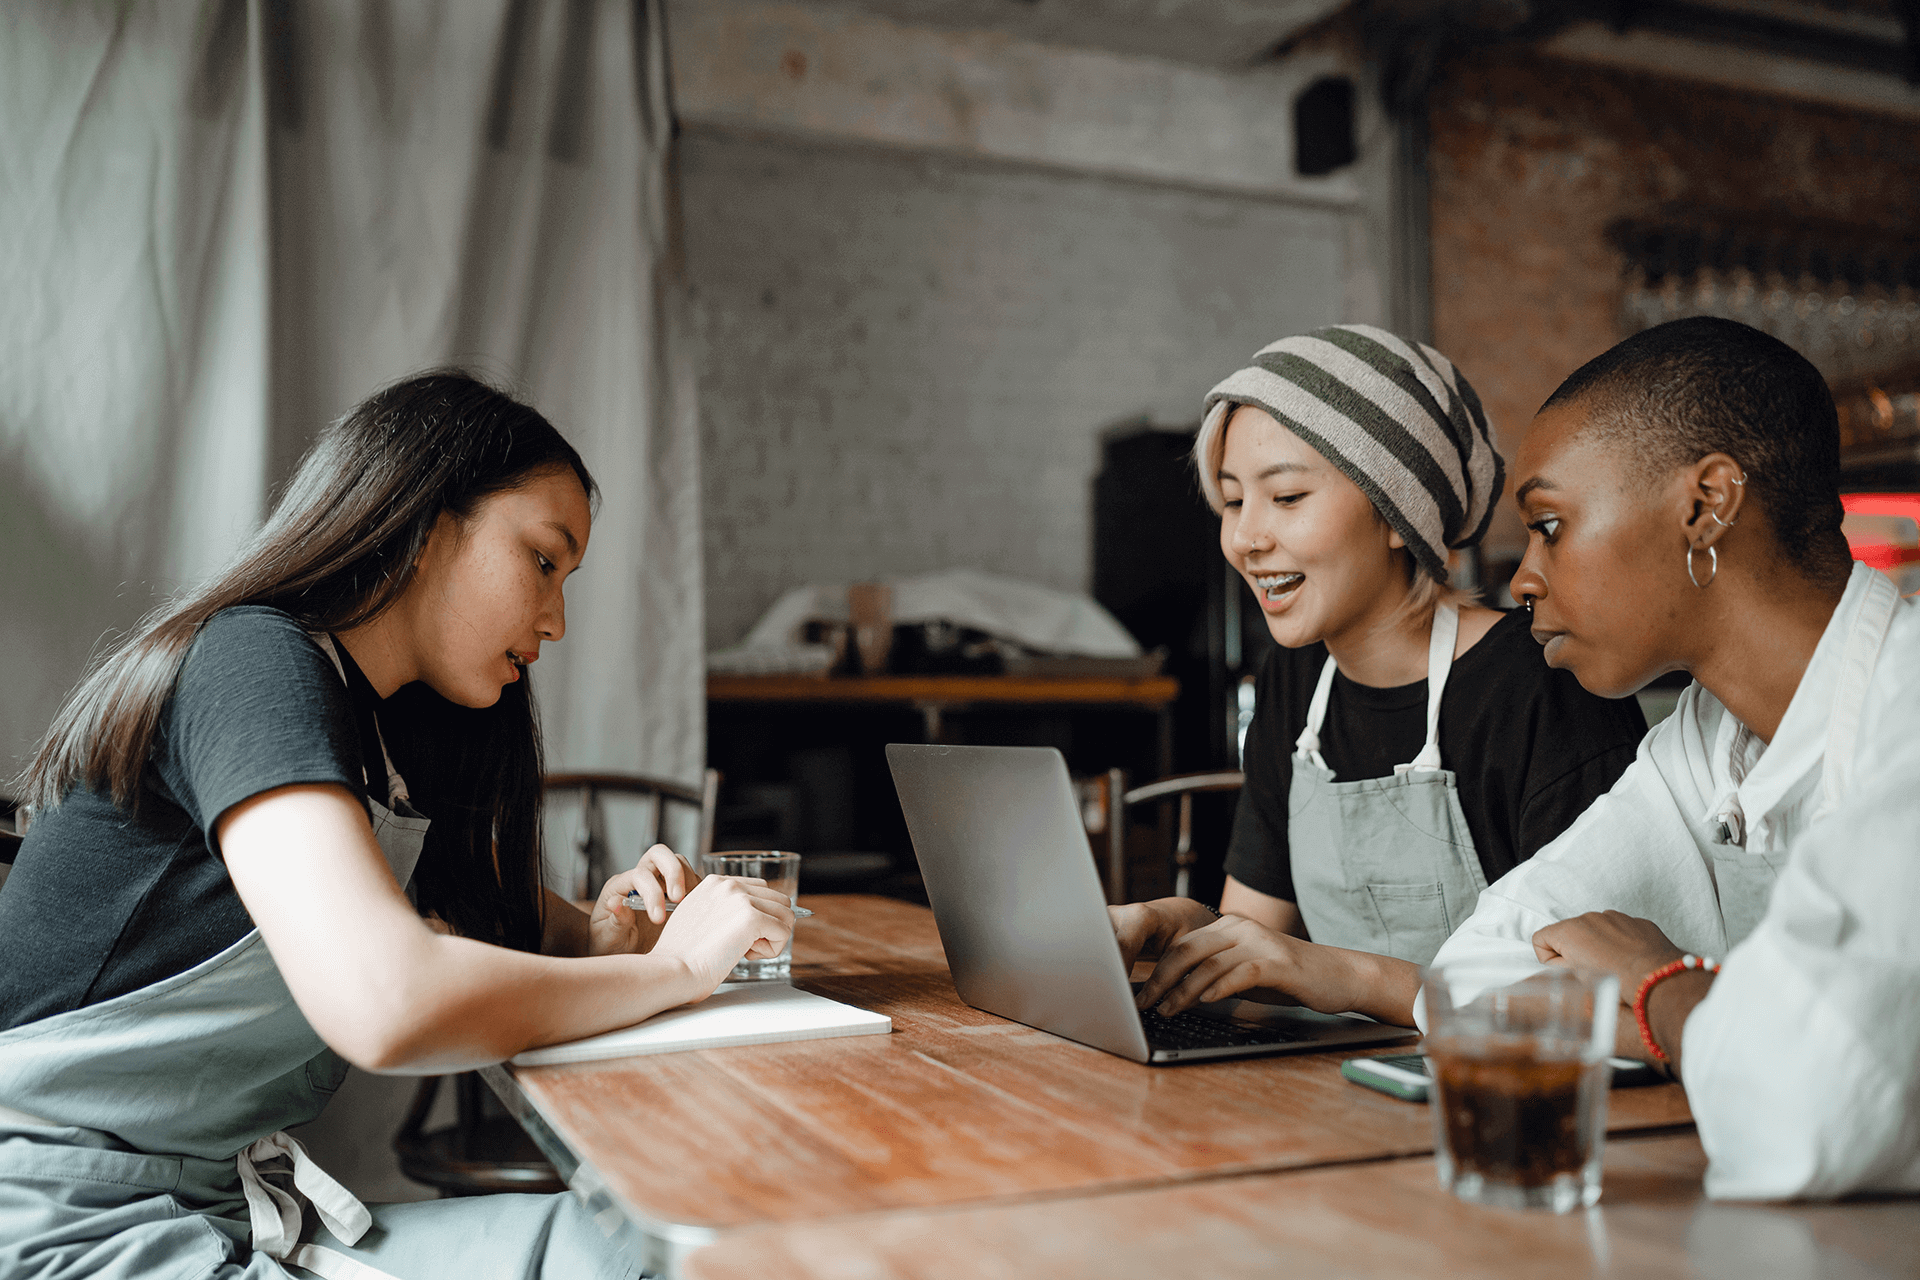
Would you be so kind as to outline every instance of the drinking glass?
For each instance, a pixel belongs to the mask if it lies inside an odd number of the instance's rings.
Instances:
[[[1421,1047],[1432,1079],[1431,1107],[1440,1184],[1465,1202],[1504,1207],[1547,1207],[1559,1213],[1595,1204],[1600,1196],[1606,1112],[1618,1002],[1618,980],[1612,975],[1555,966],[1515,982],[1512,970],[1462,964],[1427,969],[1423,979],[1429,1032]]]
[[[772,888],[787,895],[790,904],[794,903],[797,893],[800,857],[797,853],[774,851],[728,852],[705,854],[700,868],[702,873],[762,879]],[[790,981],[792,947],[790,939],[778,956],[767,959],[743,958],[733,968],[729,981]]]

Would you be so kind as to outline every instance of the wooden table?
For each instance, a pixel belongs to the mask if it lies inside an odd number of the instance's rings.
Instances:
[[[648,1263],[668,1270],[689,1250],[731,1229],[968,1204],[1007,1204],[1431,1153],[1428,1109],[1354,1086],[1338,1075],[1339,1052],[1150,1068],[972,1009],[954,991],[929,910],[865,896],[802,898],[818,912],[795,935],[795,985],[893,1017],[894,1035],[698,1051],[531,1069],[491,1068],[487,1078],[571,1182],[638,1229]],[[1615,1092],[1610,1129],[1667,1129],[1691,1124],[1683,1093],[1675,1085]]]
[[[1037,1203],[887,1214],[830,1222],[756,1227],[728,1234],[688,1259],[683,1274],[698,1280],[937,1280],[1031,1275],[1056,1280],[1159,1280],[1187,1275],[1232,1280],[1291,1275],[1319,1277],[1550,1277],[1608,1276],[1710,1280],[1756,1277],[1920,1277],[1920,1199],[1795,1206],[1712,1204],[1701,1199],[1705,1156],[1696,1137],[1683,1135],[1609,1138],[1601,1205],[1584,1213],[1496,1210],[1463,1205],[1438,1187],[1431,1157],[1268,1174]]]

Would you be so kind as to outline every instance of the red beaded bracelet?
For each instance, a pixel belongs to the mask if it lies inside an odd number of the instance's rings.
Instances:
[[[1647,974],[1640,984],[1633,1002],[1633,1010],[1642,1040],[1655,1060],[1664,1064],[1671,1060],[1654,1039],[1647,1017],[1646,1006],[1651,991],[1660,981],[1686,970],[1699,969],[1716,975],[1722,967],[1718,962],[1691,954],[1687,954]]]

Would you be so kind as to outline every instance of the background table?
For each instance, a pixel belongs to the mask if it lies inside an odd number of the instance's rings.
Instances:
[[[1161,773],[1171,772],[1171,733],[1168,710],[1180,691],[1178,681],[1171,676],[1117,677],[927,676],[897,675],[846,677],[712,675],[706,680],[709,703],[797,703],[815,705],[897,705],[911,707],[921,713],[925,741],[942,742],[947,713],[979,706],[1040,706],[1129,709],[1152,712],[1157,718]]]
[[[1172,773],[1175,759],[1171,712],[1180,684],[1172,677],[889,675],[869,677],[713,676],[707,678],[708,763],[724,775],[716,831],[720,848],[799,848],[825,854],[881,854],[901,876],[897,883],[878,870],[866,882],[802,883],[806,889],[883,891],[923,902],[909,836],[883,749],[890,742],[1056,747],[1076,777],[1095,777],[1119,767],[1136,783]],[[1136,844],[1142,892],[1169,881],[1170,832],[1146,832]],[[1217,841],[1201,840],[1204,854],[1225,848],[1224,829]]]
[[[1428,1110],[1353,1085],[1338,1075],[1339,1052],[1160,1067],[1143,1066],[970,1008],[955,993],[929,910],[884,898],[822,896],[802,899],[819,913],[796,932],[794,984],[893,1017],[895,1034],[707,1050],[528,1069],[492,1068],[486,1077],[570,1179],[638,1227],[661,1265],[727,1229],[972,1203],[1008,1203],[1431,1153]],[[1609,1126],[1619,1130],[1687,1126],[1691,1117],[1677,1085],[1615,1091]]]
[[[1695,1136],[1684,1135],[1609,1138],[1602,1205],[1580,1214],[1483,1209],[1459,1203],[1438,1187],[1431,1157],[1260,1175],[1076,1199],[941,1212],[904,1212],[824,1223],[754,1228],[727,1235],[689,1258],[684,1274],[698,1280],[913,1280],[1028,1275],[1056,1280],[1158,1280],[1182,1276],[1260,1280],[1281,1274],[1320,1277],[1626,1277],[1746,1280],[1750,1277],[1920,1277],[1920,1201],[1905,1199],[1830,1205],[1778,1206],[1709,1204],[1701,1196],[1705,1157]]]

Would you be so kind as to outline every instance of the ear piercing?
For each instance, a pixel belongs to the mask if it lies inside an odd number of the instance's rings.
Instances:
[[[1702,582],[1696,577],[1694,567],[1694,556],[1698,549],[1689,544],[1686,553],[1686,566],[1688,578],[1698,588],[1703,589],[1711,584],[1717,577],[1717,550],[1711,546],[1706,548],[1710,558],[1710,573],[1706,582]]]
[[[1718,516],[1717,511],[1710,511],[1706,514],[1724,529],[1731,529],[1737,522],[1737,517],[1733,522],[1724,521]],[[1746,481],[1744,476],[1736,476],[1731,478],[1731,483],[1744,488]]]

